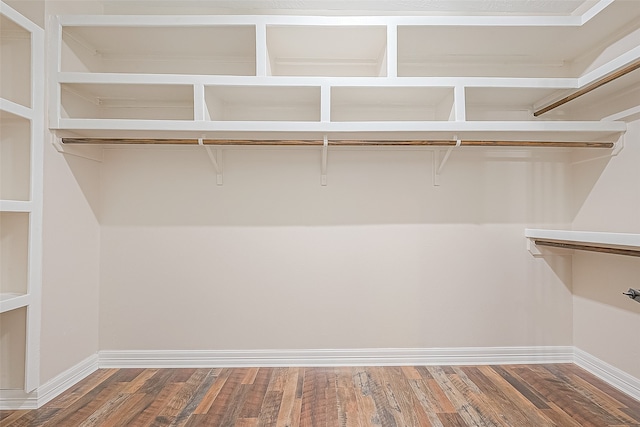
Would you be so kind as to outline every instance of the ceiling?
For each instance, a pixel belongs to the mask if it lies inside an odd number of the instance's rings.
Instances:
[[[147,13],[151,14],[162,13],[180,14],[203,13],[259,14],[268,13],[293,14],[371,14],[440,15],[548,15],[565,16],[582,14],[599,1],[596,0],[104,0],[105,13]]]

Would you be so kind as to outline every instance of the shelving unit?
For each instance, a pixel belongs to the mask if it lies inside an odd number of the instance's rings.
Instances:
[[[587,231],[556,230],[538,229],[525,229],[525,236],[533,245],[567,249],[573,249],[640,257],[640,234],[624,233],[593,232]],[[534,249],[530,246],[530,250]]]
[[[288,140],[363,140],[374,141],[405,140],[534,141],[556,143],[616,142],[627,128],[624,122],[600,121],[619,106],[633,103],[633,90],[640,85],[640,72],[631,73],[597,92],[598,104],[612,103],[601,112],[575,101],[535,118],[533,112],[640,59],[637,39],[640,10],[629,2],[601,0],[576,16],[351,16],[329,17],[307,16],[61,16],[54,27],[50,126],[61,137],[142,139],[177,138]],[[185,88],[178,97],[176,87]]]
[[[0,1],[0,106],[0,325],[0,394],[4,390],[23,390],[29,393],[39,385],[40,296],[41,286],[43,152],[44,124],[44,31],[7,5]]]

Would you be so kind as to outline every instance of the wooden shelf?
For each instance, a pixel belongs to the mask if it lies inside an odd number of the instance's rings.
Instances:
[[[537,246],[542,246],[598,252],[632,256],[640,256],[640,234],[579,231],[536,229],[525,229],[525,236]]]

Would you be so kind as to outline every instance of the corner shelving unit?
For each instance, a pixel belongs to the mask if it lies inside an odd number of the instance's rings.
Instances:
[[[44,121],[44,31],[4,3],[0,1],[0,198],[0,360],[0,394],[10,390],[33,391],[39,384],[40,296],[41,292],[43,151]]]
[[[67,143],[75,142],[71,138],[124,140],[147,139],[206,139],[212,146],[217,140],[270,141],[276,146],[280,140],[319,141],[351,140],[420,145],[422,141],[439,141],[446,146],[458,141],[513,143],[524,141],[551,146],[581,146],[612,148],[626,130],[626,123],[601,119],[612,113],[595,114],[589,104],[568,103],[535,118],[534,112],[640,59],[637,35],[640,10],[629,2],[600,0],[581,15],[551,16],[250,16],[60,16],[53,27],[52,38],[50,126]],[[615,93],[623,104],[634,98],[628,89],[640,83],[637,71]]]

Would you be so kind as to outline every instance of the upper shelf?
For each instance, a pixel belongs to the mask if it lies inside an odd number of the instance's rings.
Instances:
[[[321,139],[325,133],[332,139],[421,139],[571,142],[615,142],[626,129],[625,123],[604,123],[599,120],[638,104],[634,92],[640,85],[640,71],[635,71],[599,90],[602,95],[583,103],[573,101],[535,118],[534,112],[640,59],[640,10],[629,2],[601,0],[574,16],[241,16],[60,16],[51,35],[58,45],[52,63],[58,64],[52,84],[50,126],[61,136],[120,138],[162,138]]]
[[[83,72],[175,74],[230,75],[247,76],[256,75],[256,38],[254,25],[162,26],[123,26],[117,25],[103,26],[65,26],[62,32],[61,71]]]

